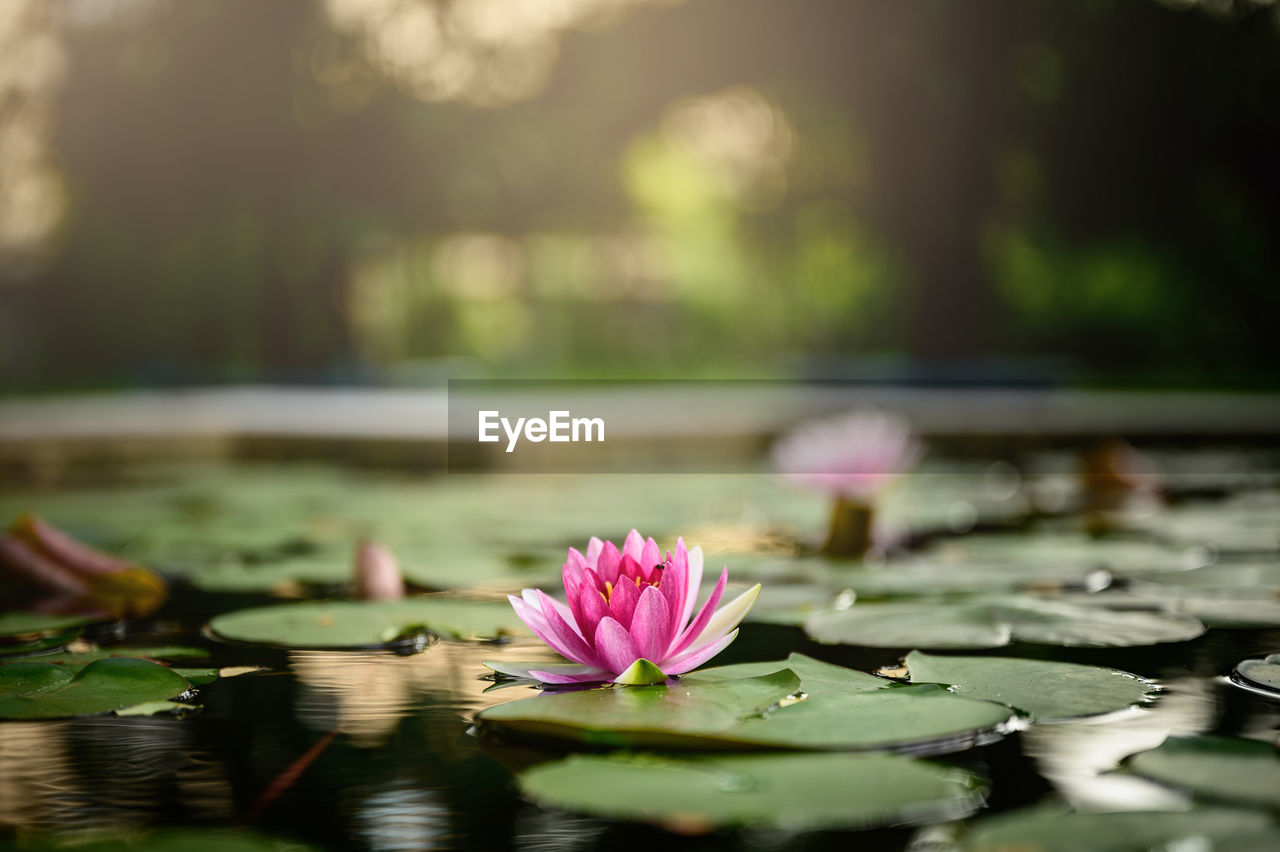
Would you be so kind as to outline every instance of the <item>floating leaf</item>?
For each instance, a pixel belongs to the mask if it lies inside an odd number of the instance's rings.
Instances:
[[[1256,596],[1245,598],[1243,590],[1232,596],[1209,597],[1204,591],[1188,586],[1147,584],[1139,590],[1107,590],[1095,595],[1087,595],[1070,593],[1060,596],[1059,600],[1123,612],[1141,612],[1171,614],[1196,618],[1208,627],[1233,628],[1263,628],[1280,626],[1280,600]]]
[[[1116,538],[1091,538],[1083,535],[1061,534],[1044,534],[1028,536],[1003,534],[999,535],[971,535],[945,542],[930,550],[928,555],[939,560],[965,564],[1025,566],[1076,566],[1083,569],[1102,568],[1117,576],[1184,571],[1204,565],[1210,556],[1202,549],[1194,547],[1173,548],[1157,542]]]
[[[700,833],[723,827],[744,826],[790,830],[851,828],[957,818],[975,810],[983,801],[983,788],[973,774],[895,755],[850,755],[810,754],[674,758],[639,754],[604,756],[578,755],[530,769],[518,777],[522,794],[542,806],[606,818],[654,823],[685,833]]]
[[[61,653],[41,656],[38,661],[78,667],[104,658],[121,657],[143,658],[155,660],[185,660],[210,657],[209,651],[201,648],[186,646],[146,646],[136,647],[115,646],[111,647],[99,647],[88,650]]]
[[[997,648],[1014,641],[1062,646],[1139,646],[1188,640],[1203,634],[1205,625],[1189,615],[1116,611],[1025,596],[1005,596],[946,603],[891,603],[857,604],[846,609],[817,612],[808,618],[804,627],[811,638],[824,643],[893,648],[917,647],[956,649]]]
[[[8,637],[61,632],[86,625],[100,619],[81,616],[50,615],[21,612],[0,613],[0,637]]]
[[[800,678],[787,668],[766,675],[712,682],[697,686],[685,686],[682,682],[672,686],[609,687],[558,693],[549,693],[488,708],[478,716],[485,723],[527,735],[576,740],[592,746],[624,747],[643,746],[661,747],[698,746],[700,739],[729,731],[746,717],[762,713],[800,690]],[[704,748],[715,744],[707,739]]]
[[[1235,677],[1247,685],[1275,692],[1280,696],[1280,654],[1272,654],[1263,659],[1255,659],[1245,660],[1236,665]]]
[[[1013,850],[1034,850],[1038,852],[1149,852],[1153,850],[1194,849],[1220,849],[1235,852],[1262,852],[1280,847],[1280,828],[1264,813],[1223,809],[1195,809],[1183,812],[1151,811],[1059,814],[1036,807],[979,820],[964,839],[963,848],[969,852],[1009,852]]]
[[[162,665],[144,660],[128,658],[106,658],[88,664],[73,674],[70,668],[47,663],[14,662],[0,665],[0,718],[13,719],[55,718],[103,713],[126,708],[142,703],[173,698],[187,691],[191,686],[185,679]]]
[[[1145,702],[1154,688],[1151,683],[1131,674],[1114,669],[1069,663],[1009,658],[941,656],[914,651],[905,658],[912,683],[927,682],[949,684],[954,693],[1001,703],[1041,720],[1055,720],[1107,713]]]
[[[428,596],[392,601],[340,601],[287,604],[243,610],[217,616],[208,623],[212,632],[224,639],[285,648],[339,648],[383,645],[412,632],[426,630],[460,639],[489,639],[527,632],[507,602]]]
[[[687,685],[723,681],[764,675],[777,670],[780,665],[789,668],[798,675],[806,692],[821,692],[829,694],[837,692],[860,692],[887,688],[894,685],[893,681],[853,669],[820,661],[800,653],[793,653],[783,661],[745,663],[722,666],[697,671],[684,677],[681,682]]]
[[[1273,744],[1248,739],[1213,736],[1170,737],[1158,747],[1132,756],[1126,762],[1127,768],[1136,774],[1192,793],[1197,797],[1233,803],[1280,808],[1280,753]]]
[[[686,676],[670,687],[609,688],[542,695],[489,708],[478,718],[496,728],[614,747],[638,747],[702,749],[751,748],[812,750],[903,749],[943,751],[976,743],[1010,719],[1010,709],[999,704],[956,696],[937,686],[904,687],[874,676],[793,654],[789,660],[718,667]],[[768,703],[738,700],[738,691],[750,688],[752,697],[761,684],[776,684]],[[802,689],[803,700],[791,700]]]

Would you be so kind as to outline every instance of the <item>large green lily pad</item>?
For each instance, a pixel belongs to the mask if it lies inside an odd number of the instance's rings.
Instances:
[[[1280,753],[1274,745],[1249,739],[1214,736],[1171,737],[1156,748],[1132,756],[1126,762],[1127,768],[1134,773],[1177,788],[1190,791],[1197,797],[1221,802],[1280,808]]]
[[[493,639],[527,632],[508,602],[448,597],[428,596],[381,602],[340,601],[297,603],[242,610],[217,616],[209,622],[209,628],[218,637],[230,640],[292,649],[362,647],[382,645],[419,629],[459,639]]]
[[[1237,664],[1234,677],[1246,685],[1273,692],[1280,696],[1280,654],[1272,654],[1263,659],[1253,659],[1245,660]]]
[[[479,715],[481,722],[499,730],[614,747],[708,749],[862,750],[883,749],[944,751],[974,744],[1001,728],[1012,716],[1004,705],[957,696],[936,685],[904,687],[870,675],[793,654],[790,660],[719,667],[687,676],[672,686],[612,688],[550,693],[489,708]],[[758,683],[776,686],[767,704],[754,700]],[[750,688],[751,702],[736,699],[737,691]]]
[[[959,602],[884,603],[858,604],[845,609],[816,612],[806,620],[805,629],[810,637],[822,643],[892,648],[974,649],[1003,647],[1013,641],[1064,646],[1140,646],[1189,640],[1202,634],[1206,627],[1194,617],[1179,614],[1115,611],[1023,595],[972,599]]]
[[[943,656],[913,651],[906,658],[911,681],[949,684],[952,691],[958,694],[1002,703],[1042,721],[1065,719],[1114,712],[1148,701],[1155,686],[1137,676],[1114,669],[1060,662],[1010,658]]]
[[[1280,827],[1265,813],[1238,810],[1201,808],[1183,812],[1153,811],[1149,812],[1055,813],[1038,807],[979,820],[964,839],[963,848],[969,852],[1008,852],[1025,850],[1039,852],[1147,852],[1178,849],[1227,850],[1234,852],[1270,852],[1280,847]]]
[[[106,658],[89,663],[79,670],[50,663],[20,662],[0,664],[0,719],[33,719],[56,718],[112,712],[148,702],[169,700],[191,689],[189,681],[167,668],[154,662],[131,658]]]
[[[726,827],[744,826],[790,830],[852,828],[956,818],[975,810],[983,802],[983,788],[972,773],[895,755],[806,754],[675,758],[641,754],[577,755],[525,771],[518,779],[523,795],[542,806],[612,819],[652,823],[690,834]]]

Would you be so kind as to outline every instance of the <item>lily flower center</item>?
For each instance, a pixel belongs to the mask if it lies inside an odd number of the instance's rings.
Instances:
[[[647,580],[642,574],[623,570],[616,579],[618,583],[632,581],[639,591],[646,586],[659,587],[666,566],[666,562],[654,566]],[[605,580],[601,593],[606,604],[610,602],[616,587],[614,583]]]

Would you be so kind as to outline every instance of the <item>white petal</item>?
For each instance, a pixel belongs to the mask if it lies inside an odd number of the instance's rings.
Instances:
[[[687,625],[693,613],[700,590],[702,580],[704,561],[702,547],[698,545],[688,551],[688,570],[686,578],[686,590],[683,613],[679,625],[680,630]]]
[[[718,639],[736,627],[745,616],[756,600],[761,590],[761,585],[757,584],[715,612],[702,632],[685,653],[689,653]]]

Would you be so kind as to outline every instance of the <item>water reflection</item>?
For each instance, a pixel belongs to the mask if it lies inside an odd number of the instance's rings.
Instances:
[[[1204,679],[1186,678],[1165,684],[1165,689],[1151,708],[1066,723],[1036,725],[1024,733],[1024,750],[1036,763],[1038,771],[1074,807],[1081,810],[1159,810],[1184,808],[1190,803],[1185,795],[1138,777],[1111,772],[1126,756],[1158,746],[1170,735],[1188,735],[1214,730],[1222,712],[1214,684]]]
[[[0,825],[27,828],[74,827],[78,829],[109,828],[152,823],[180,815],[191,819],[226,822],[233,816],[232,792],[219,760],[195,741],[196,730],[176,719],[91,717],[57,722],[25,722],[0,724]]]

